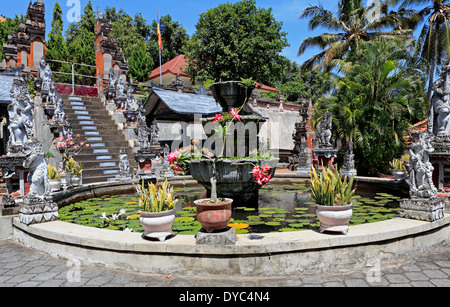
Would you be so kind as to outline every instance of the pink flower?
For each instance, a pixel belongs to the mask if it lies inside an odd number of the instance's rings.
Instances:
[[[235,108],[232,108],[230,112],[230,113],[232,116],[232,120],[235,119],[239,120],[237,121],[241,121],[241,120],[240,116]]]
[[[77,137],[80,138],[81,136],[81,134],[77,134]]]
[[[269,174],[271,167],[268,165],[267,165],[263,168],[262,168],[259,166],[255,166],[251,172],[253,177],[255,178],[255,182],[259,185],[261,186],[269,182],[272,177],[272,174]]]
[[[90,144],[86,144],[86,147],[89,148],[90,148]]]
[[[221,114],[216,114],[214,118],[213,124],[214,123],[215,123],[219,121],[223,120],[223,115]]]

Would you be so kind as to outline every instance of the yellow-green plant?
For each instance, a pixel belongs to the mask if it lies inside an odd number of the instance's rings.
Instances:
[[[329,168],[325,168],[318,174],[314,168],[310,173],[310,185],[311,197],[317,204],[325,206],[345,206],[351,204],[355,191],[353,188],[354,176],[352,176],[349,180],[347,176],[343,177],[341,172],[337,170],[333,171]]]
[[[50,180],[60,180],[61,178],[59,171],[58,171],[56,166],[48,165],[47,164],[48,172],[48,176]]]
[[[82,164],[77,162],[72,158],[70,158],[66,163],[65,168],[66,172],[70,173],[74,176],[82,176],[83,166]]]
[[[403,160],[397,159],[392,159],[394,160],[390,162],[390,166],[391,166],[393,170],[397,170],[402,171],[406,170],[406,168],[404,164]]]
[[[148,183],[146,187],[143,179],[142,184],[135,185],[139,198],[139,207],[142,212],[148,212],[152,213],[163,212],[168,211],[173,209],[178,201],[177,199],[174,199],[174,195],[173,188],[168,183],[167,177],[165,181],[162,185],[158,186],[158,183],[154,184],[149,184]]]

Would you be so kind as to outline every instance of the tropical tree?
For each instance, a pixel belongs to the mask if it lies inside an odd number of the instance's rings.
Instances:
[[[51,30],[48,36],[47,47],[49,48],[46,52],[45,56],[47,60],[66,61],[68,60],[69,56],[67,45],[63,36],[63,13],[60,5],[56,0],[53,12],[53,18],[51,24]],[[52,69],[57,72],[71,73],[71,67],[70,65],[57,62],[52,62],[50,61]],[[55,74],[55,79],[59,82],[64,83],[68,83],[71,81],[71,77],[65,75]]]
[[[450,54],[450,30],[448,21],[450,17],[450,1],[446,0],[404,0],[400,7],[405,8],[412,5],[423,4],[427,5],[416,13],[420,21],[425,21],[417,41],[416,50],[416,56],[420,56],[429,63],[428,89],[427,94],[428,98],[431,98],[432,90],[432,86],[436,72],[440,66]],[[400,0],[395,1],[400,3]]]
[[[135,80],[141,82],[146,82],[150,75],[150,68],[153,67],[154,63],[151,57],[148,52],[146,45],[142,43],[133,50],[128,60],[129,62],[129,75]]]
[[[96,23],[96,20],[91,0],[89,1],[84,9],[83,14],[79,22],[71,24],[66,32],[66,41],[68,45],[69,57],[69,62],[84,64],[94,66],[96,65],[95,50],[94,41],[95,43],[95,36],[94,31]],[[80,75],[89,76],[96,76],[96,69],[92,67],[80,66],[76,66],[75,73]],[[84,85],[93,85],[96,81],[92,78],[79,76],[77,82],[78,83]]]
[[[337,15],[324,8],[322,4],[316,5],[311,5],[302,12],[300,18],[309,18],[309,29],[314,30],[321,27],[333,32],[331,32],[308,38],[303,41],[299,48],[298,55],[302,55],[308,48],[315,47],[319,47],[323,51],[309,59],[302,65],[302,69],[309,68],[332,68],[335,59],[342,59],[345,54],[349,51],[358,52],[361,42],[368,41],[384,41],[388,40],[399,41],[408,39],[413,30],[402,27],[402,17],[394,12],[390,12],[387,3],[390,0],[382,0],[378,6],[365,7],[363,0],[339,0]]]
[[[197,78],[220,80],[239,80],[243,78],[251,78],[260,83],[270,85],[279,80],[281,75],[281,68],[285,62],[281,54],[282,50],[288,45],[286,37],[287,33],[281,31],[282,23],[275,20],[271,9],[257,8],[255,0],[243,0],[232,4],[223,4],[200,15],[195,32],[189,41],[186,50],[186,56],[188,63],[188,73]]]
[[[14,19],[10,18],[6,18],[6,22],[0,23],[0,46],[4,46],[2,45],[8,40],[8,36],[12,30],[12,32],[13,32],[17,31],[20,21],[25,21],[25,18],[22,14],[20,19],[17,15],[16,15]],[[4,59],[4,55],[2,51],[0,53],[0,60]]]
[[[424,94],[425,82],[423,70],[420,63],[405,50],[405,46],[387,42],[365,42],[359,45],[359,54],[353,54],[343,61],[339,61],[338,66],[345,76],[339,78],[336,91],[331,97],[321,98],[316,106],[315,122],[319,122],[322,115],[327,109],[332,111],[336,137],[342,140],[344,145],[351,141],[354,145],[356,165],[360,174],[373,174],[379,171],[386,171],[389,166],[388,162],[401,156],[406,148],[404,138],[410,125],[425,118],[427,109],[427,100]]]

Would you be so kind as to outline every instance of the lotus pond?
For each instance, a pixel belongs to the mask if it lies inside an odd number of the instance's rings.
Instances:
[[[260,233],[311,230],[319,229],[320,225],[315,213],[315,206],[308,194],[310,190],[306,184],[299,183],[286,185],[268,184],[261,189],[259,197],[259,208],[246,207],[242,204],[235,204],[232,219],[229,226],[237,229],[237,233]],[[121,231],[144,232],[139,220],[138,195],[112,195],[99,198],[91,198],[59,209],[60,221],[87,226]],[[399,217],[399,196],[387,193],[378,193],[359,187],[354,199],[353,217],[350,222],[351,225],[378,222]],[[201,225],[195,220],[195,208],[193,204],[194,200],[206,198],[206,190],[202,187],[181,187],[174,189],[179,201],[176,208],[177,215],[173,229],[174,233],[182,235],[195,235],[201,229]]]

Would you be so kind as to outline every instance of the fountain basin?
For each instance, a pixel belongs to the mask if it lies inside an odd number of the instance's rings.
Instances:
[[[233,159],[222,159],[216,162],[216,169],[217,189],[218,197],[229,198],[233,199],[235,203],[258,204],[258,192],[261,187],[255,182],[255,178],[252,176],[251,171],[257,163],[263,167],[267,164],[271,167],[270,174],[274,175],[276,166],[278,163],[279,159],[241,159],[237,160]],[[211,194],[211,185],[210,180],[213,175],[213,168],[211,159],[191,160],[190,170],[192,176],[200,184],[206,188],[208,198]]]

